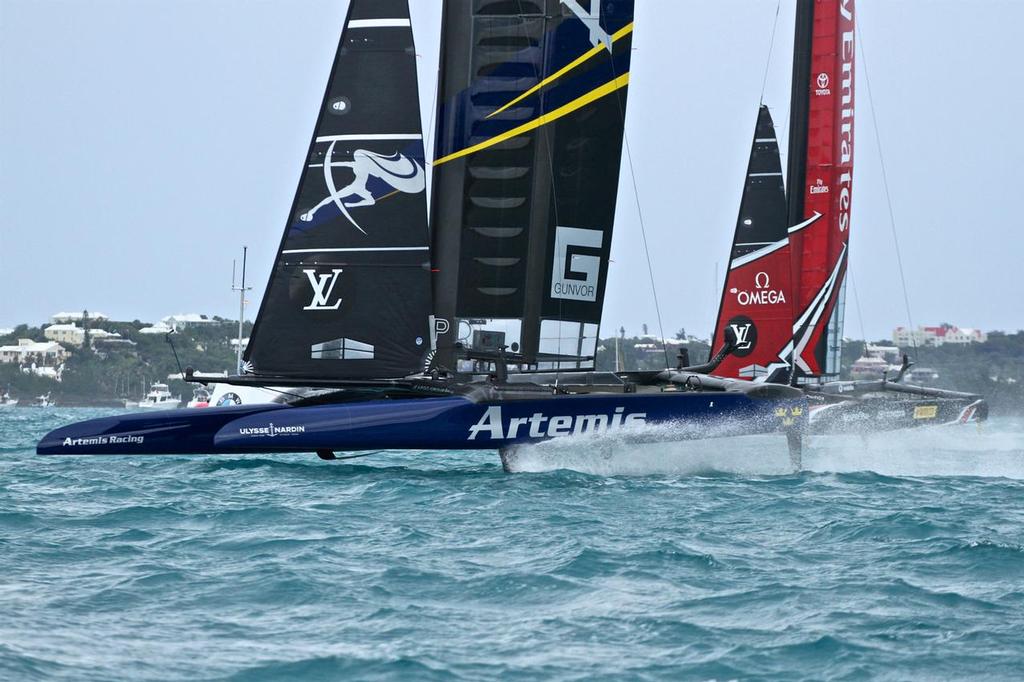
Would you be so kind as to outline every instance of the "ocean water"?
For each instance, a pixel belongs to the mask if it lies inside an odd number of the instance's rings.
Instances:
[[[984,426],[811,441],[802,474],[789,474],[782,439],[758,438],[665,446],[563,441],[523,453],[507,475],[493,453],[385,453],[349,462],[323,462],[312,456],[42,458],[34,455],[34,443],[48,428],[105,411],[0,409],[0,679],[263,680],[330,679],[562,679],[1020,679],[1024,674],[1024,422],[997,419]]]

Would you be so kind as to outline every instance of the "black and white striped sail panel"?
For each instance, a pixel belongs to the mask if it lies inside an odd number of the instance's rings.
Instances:
[[[715,371],[716,376],[745,379],[777,379],[787,373],[792,345],[793,297],[786,199],[778,143],[772,119],[767,106],[762,105],[759,110],[729,262],[712,346],[716,350],[724,346],[726,329],[731,329],[739,346],[734,353],[726,357]]]
[[[441,76],[433,183],[432,225],[435,309],[439,317],[453,322],[448,333],[438,337],[439,361],[452,361],[444,352],[455,344],[518,344],[521,353],[540,368],[587,366],[575,358],[594,355],[606,280],[618,184],[631,47],[633,0],[447,0],[444,7]]]
[[[407,0],[352,0],[292,209],[246,355],[247,365],[257,375],[351,379],[400,377],[421,370],[429,348],[428,323],[431,307],[424,151],[418,102],[416,58]]]

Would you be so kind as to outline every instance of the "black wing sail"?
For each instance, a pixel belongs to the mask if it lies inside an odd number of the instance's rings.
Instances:
[[[516,346],[528,364],[540,369],[592,367],[601,315],[617,193],[630,58],[633,11],[633,0],[447,0],[445,8],[432,215],[435,301],[437,316],[452,323],[449,332],[438,337],[439,363],[450,366],[455,342],[474,348],[490,344]]]
[[[431,309],[425,168],[417,90],[416,59],[407,0],[352,0],[300,183],[246,355],[252,373],[269,376],[358,379],[402,377],[420,370],[429,345],[428,322]]]

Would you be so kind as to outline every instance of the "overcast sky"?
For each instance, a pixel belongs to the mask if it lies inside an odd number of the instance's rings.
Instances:
[[[237,316],[237,298],[230,292],[231,260],[248,244],[253,293],[248,314],[255,314],[296,186],[348,2],[342,0],[0,0],[0,327],[43,322],[56,310],[98,310],[118,319],[152,320],[178,311]],[[850,288],[847,299],[847,336],[880,338],[907,321],[882,178],[878,141],[885,161],[914,322],[1015,330],[1024,326],[1020,194],[1022,84],[1018,41],[1024,6],[1019,0],[858,0],[857,114]],[[710,334],[734,224],[778,0],[638,0],[626,128],[640,208],[628,164],[623,165],[604,325],[606,335],[622,325],[635,334],[644,322],[657,334],[657,320],[637,216],[643,213],[665,333]],[[765,95],[781,133],[788,119],[794,2],[782,0]],[[435,90],[440,0],[411,0],[426,131]],[[873,125],[865,73],[866,58],[878,127]]]

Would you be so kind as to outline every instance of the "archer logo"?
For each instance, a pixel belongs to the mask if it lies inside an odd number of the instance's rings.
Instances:
[[[324,183],[329,195],[313,207],[301,213],[298,219],[303,222],[312,222],[320,211],[332,206],[363,234],[367,234],[366,230],[358,224],[350,213],[350,209],[373,206],[379,201],[398,193],[415,194],[423,192],[425,188],[425,175],[421,163],[399,151],[386,155],[364,149],[355,149],[351,154],[351,160],[335,160],[334,154],[337,140],[332,140],[326,150],[322,166]],[[352,181],[338,188],[335,176],[335,169],[343,169],[352,175]],[[339,109],[336,113],[344,113],[347,109]],[[318,143],[326,138],[317,138]],[[338,106],[344,103],[340,100]]]
[[[744,357],[751,354],[756,347],[758,334],[756,326],[752,320],[748,317],[742,315],[731,318],[727,323],[728,328],[733,332],[736,342],[736,348],[732,353],[737,357]]]
[[[339,296],[333,305],[329,303],[329,299],[340,275],[344,270],[339,268],[332,270],[330,274],[318,274],[315,269],[307,269],[303,270],[307,277],[313,292],[311,301],[309,305],[304,306],[303,310],[338,310],[342,300]]]
[[[556,232],[550,298],[596,302],[601,262],[601,250],[603,242],[603,232],[599,230],[557,226]]]

